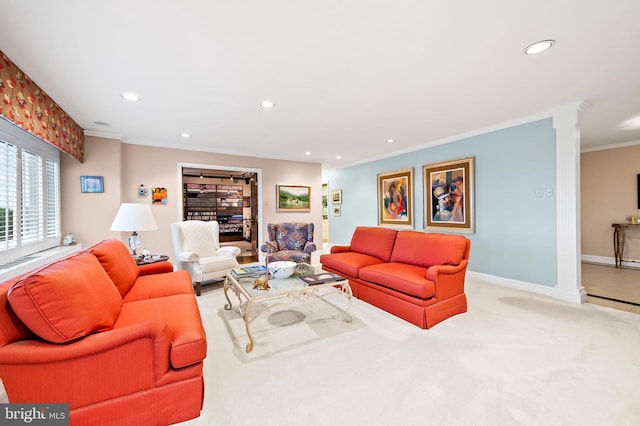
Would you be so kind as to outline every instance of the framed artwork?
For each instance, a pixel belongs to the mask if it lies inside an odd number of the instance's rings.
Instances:
[[[333,209],[333,216],[341,216],[341,206],[334,206]]]
[[[167,197],[167,189],[162,187],[155,187],[153,188],[152,189],[152,204],[159,205],[166,205],[168,200]]]
[[[391,225],[395,227],[404,226],[413,228],[413,168],[379,174],[377,175],[378,197],[378,210],[379,225]]]
[[[342,204],[342,190],[332,190],[331,193],[332,204]]]
[[[81,184],[81,193],[104,193],[104,181],[103,176],[80,176]]]
[[[277,211],[287,211],[304,212],[310,210],[310,194],[311,186],[294,185],[285,185],[277,184]]]
[[[460,159],[423,166],[423,176],[425,192],[425,229],[465,233],[474,233],[474,156]]]

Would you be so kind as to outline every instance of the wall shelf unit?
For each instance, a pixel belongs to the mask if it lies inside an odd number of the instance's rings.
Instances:
[[[184,183],[183,210],[183,220],[201,220],[206,221],[217,220],[220,226],[220,236],[228,236],[243,235],[243,185],[204,184],[190,183]]]

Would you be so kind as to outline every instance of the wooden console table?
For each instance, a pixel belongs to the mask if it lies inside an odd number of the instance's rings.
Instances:
[[[613,223],[612,226],[614,229],[613,237],[614,257],[615,255],[616,268],[622,266],[622,259],[625,243],[625,228],[631,227],[640,226],[640,223]]]

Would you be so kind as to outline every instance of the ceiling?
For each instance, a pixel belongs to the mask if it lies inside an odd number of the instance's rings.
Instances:
[[[321,163],[329,170],[411,150],[529,118],[548,115],[551,108],[583,101],[587,102],[581,134],[582,150],[640,142],[640,127],[621,129],[621,122],[640,114],[640,0],[460,0],[452,2],[428,0],[364,1],[236,0],[82,1],[0,0],[0,49],[85,129],[86,134],[120,138],[122,142]],[[554,39],[553,49],[533,57],[522,54],[526,46],[541,39]],[[135,92],[142,100],[134,103],[121,99],[122,92]],[[275,108],[265,109],[259,105],[265,98],[275,102]],[[183,131],[192,134],[188,140],[179,136]]]

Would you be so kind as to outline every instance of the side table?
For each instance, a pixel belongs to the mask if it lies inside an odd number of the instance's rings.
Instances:
[[[612,226],[614,228],[613,239],[613,243],[614,253],[616,268],[622,267],[624,247],[625,247],[625,229],[629,227],[633,227],[640,226],[640,224],[636,223],[613,223]]]

